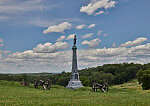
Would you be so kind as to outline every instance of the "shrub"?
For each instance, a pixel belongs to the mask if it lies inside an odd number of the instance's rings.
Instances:
[[[150,68],[146,70],[140,70],[137,74],[138,80],[140,85],[141,83],[142,85],[143,90],[147,90],[150,89]]]

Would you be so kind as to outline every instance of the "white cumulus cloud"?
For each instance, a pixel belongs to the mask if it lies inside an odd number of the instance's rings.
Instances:
[[[66,49],[68,47],[68,43],[66,42],[57,42],[54,44],[50,43],[46,43],[43,45],[41,44],[37,45],[37,47],[33,49],[33,52],[38,53],[53,53],[61,49]]]
[[[67,40],[74,39],[74,36],[77,34],[71,34],[65,39]]]
[[[116,48],[117,47],[115,43],[113,43],[112,46],[112,48]]]
[[[83,24],[81,25],[79,25],[75,28],[78,29],[82,29],[87,25]]]
[[[43,32],[45,34],[52,32],[56,32],[63,33],[65,31],[63,30],[70,29],[72,25],[70,25],[72,24],[68,22],[64,22],[58,25],[49,26],[47,30],[46,28]]]
[[[57,42],[64,40],[65,38],[65,36],[61,36],[55,41],[59,41]]]
[[[114,5],[118,2],[111,0],[93,0],[86,6],[82,6],[80,10],[80,12],[84,12],[88,14],[88,15],[92,15],[95,11],[101,8],[108,9],[114,7],[116,6]]]
[[[100,29],[97,33],[98,37],[99,36],[101,35],[103,31],[101,30]]]
[[[86,40],[81,43],[83,45],[88,45],[89,47],[93,47],[98,46],[101,41],[99,38],[95,38],[97,39],[94,39],[90,41],[88,41]]]
[[[82,38],[88,38],[92,36],[93,36],[94,33],[89,33],[84,35],[83,34]]]
[[[91,24],[87,27],[90,28],[92,28],[96,26],[96,24]]]
[[[44,51],[49,51],[54,44],[47,43],[39,46],[35,47],[42,52],[35,52],[33,47],[33,50],[29,50],[22,52],[18,52],[10,54],[10,52],[7,57],[3,57],[3,62],[1,62],[1,59],[0,60],[1,64],[0,65],[0,72],[12,72],[10,73],[17,72],[43,72],[43,70],[46,72],[59,72],[66,71],[70,72],[70,67],[72,63],[71,58],[72,60],[72,50],[63,50],[59,51],[57,50],[54,52],[46,52]],[[78,57],[78,61],[80,69],[90,67],[94,67],[105,64],[119,63],[128,62],[141,63],[141,64],[150,62],[150,43],[149,43],[142,45],[131,46],[127,48],[128,47],[116,47],[115,43],[114,42],[113,47],[107,48],[97,48],[83,49],[79,49],[77,53]],[[3,54],[3,51],[0,50],[0,57],[0,59],[2,55],[1,54]],[[86,41],[85,44],[89,44],[90,41]],[[98,41],[98,39],[94,41]],[[59,45],[61,44],[56,44]],[[17,70],[22,70],[20,71]]]
[[[126,47],[131,46],[135,46],[140,44],[147,40],[147,38],[141,37],[142,38],[138,38],[133,41],[129,41],[125,43],[120,45],[120,47]]]
[[[107,34],[102,35],[105,37],[109,35],[110,34],[105,33]]]
[[[104,13],[104,11],[100,11],[96,13],[95,12],[94,16],[99,15]]]

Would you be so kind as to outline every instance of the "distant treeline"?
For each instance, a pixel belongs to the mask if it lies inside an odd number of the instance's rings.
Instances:
[[[81,80],[83,85],[86,86],[91,86],[93,82],[102,83],[108,83],[109,85],[120,84],[121,84],[130,80],[136,78],[136,75],[139,70],[145,70],[149,68],[150,68],[150,63],[142,65],[141,64],[127,63],[123,63],[121,64],[104,64],[106,65],[90,68],[84,68],[86,69],[79,70],[80,80]],[[23,80],[27,82],[32,83],[36,80],[40,79],[45,80],[50,80],[51,84],[65,86],[67,85],[70,78],[70,72],[66,72],[64,71],[61,73],[54,74],[50,73],[41,73],[23,74],[0,74],[0,80],[17,81],[23,81]]]

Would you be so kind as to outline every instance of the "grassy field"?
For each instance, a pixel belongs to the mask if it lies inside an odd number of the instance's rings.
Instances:
[[[136,80],[132,81],[125,84],[109,87],[108,93],[97,92],[93,92],[92,93],[91,88],[87,88],[87,87],[75,90],[70,90],[63,87],[57,86],[52,86],[51,90],[47,91],[45,91],[41,89],[36,89],[32,87],[34,86],[29,87],[25,87],[20,85],[20,83],[16,82],[0,81],[0,106],[19,106],[23,105],[28,106],[33,106],[37,105],[44,106],[150,106],[150,90],[144,91],[143,91],[141,87]]]

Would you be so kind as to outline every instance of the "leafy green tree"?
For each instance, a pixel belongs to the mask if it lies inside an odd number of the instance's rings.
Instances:
[[[63,86],[67,86],[68,82],[70,78],[71,77],[60,77],[57,82],[57,84]]]
[[[137,74],[138,80],[140,85],[141,83],[142,85],[143,90],[147,90],[150,89],[150,68],[146,70],[140,70]]]
[[[22,74],[22,80],[24,80],[26,82],[28,78],[27,74]]]
[[[80,76],[80,80],[82,81],[83,86],[91,86],[90,83],[90,82],[89,78],[84,76]]]
[[[86,86],[90,86],[94,83],[107,83],[110,85],[116,84],[120,84],[124,83],[128,81],[136,78],[136,73],[137,75],[138,70],[148,70],[146,69],[150,68],[150,63],[142,65],[141,64],[127,63],[121,63],[119,64],[106,64],[102,66],[93,67],[89,68],[90,67],[80,70],[79,69],[80,80],[81,80],[83,85]],[[64,86],[66,86],[67,85],[70,78],[71,73],[63,71],[62,73],[39,73],[21,74],[0,74],[0,80],[17,81],[22,81],[23,79],[28,82],[33,84],[34,80],[50,80],[52,85],[53,83],[54,85],[58,84]],[[148,79],[148,77],[149,76],[145,75],[141,78],[146,79]]]

